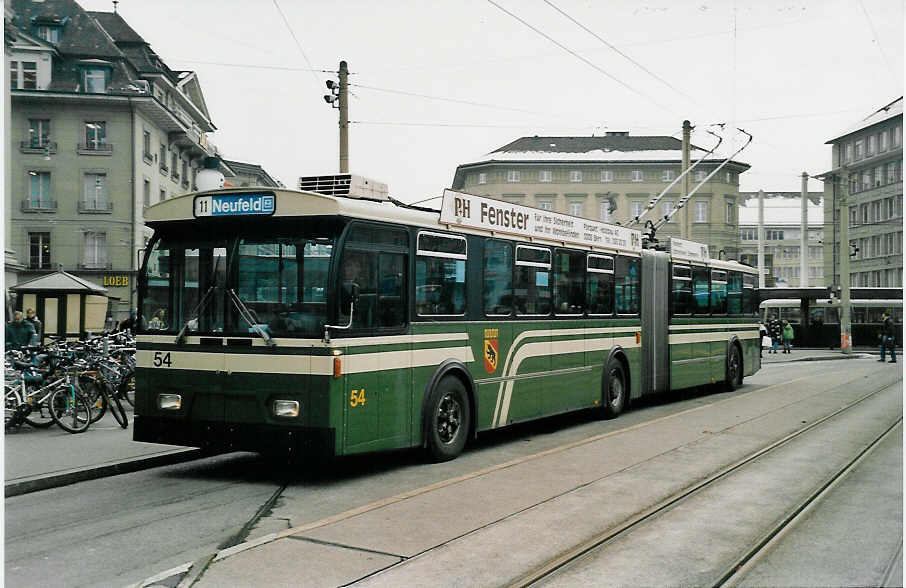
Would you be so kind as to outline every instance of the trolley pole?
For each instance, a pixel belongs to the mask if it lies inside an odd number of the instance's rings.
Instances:
[[[690,166],[691,124],[689,120],[684,120],[682,128],[682,168],[681,173],[685,174],[682,179],[682,201],[684,201],[690,190],[690,185],[689,174],[684,173]],[[680,230],[681,238],[686,239],[691,239],[691,228],[687,229],[689,215],[685,206],[680,212],[681,216],[680,220]]]
[[[807,213],[808,191],[808,172],[802,172],[801,179],[801,219],[800,223],[801,227],[800,250],[800,278],[799,285],[801,288],[808,287],[809,283],[808,276],[808,220]]]
[[[843,354],[852,354],[851,339],[850,282],[850,256],[849,231],[849,209],[848,205],[849,181],[849,170],[845,167],[841,169],[842,185],[840,204],[840,266],[841,294],[840,301],[841,307],[840,316],[841,338],[840,346]]]
[[[765,288],[765,249],[764,214],[764,191],[759,189],[758,196],[758,262],[759,284],[759,288]]]
[[[346,61],[341,61],[339,67],[339,171],[341,173],[349,173],[348,131],[348,67]]]

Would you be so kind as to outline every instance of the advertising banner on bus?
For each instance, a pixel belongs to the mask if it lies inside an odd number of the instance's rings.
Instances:
[[[528,237],[533,237],[582,245],[641,252],[642,247],[641,232],[636,230],[595,221],[450,190],[445,190],[440,219],[442,223]]]
[[[706,261],[710,258],[708,245],[696,242],[681,239],[674,237],[670,237],[670,251],[672,256],[697,261]]]

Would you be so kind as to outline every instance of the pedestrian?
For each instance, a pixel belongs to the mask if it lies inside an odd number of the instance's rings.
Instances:
[[[885,362],[885,348],[889,349],[890,357],[889,363],[896,363],[895,351],[896,339],[896,329],[893,321],[886,310],[882,315],[883,322],[880,337],[881,341],[880,346],[880,362]]]
[[[13,320],[6,325],[5,338],[6,349],[19,349],[28,345],[37,343],[37,335],[33,325],[24,319],[24,314],[20,311],[15,311]]]
[[[34,328],[39,340],[42,340],[43,333],[42,328],[42,323],[36,315],[34,308],[28,308],[26,311],[26,316],[25,320],[31,323]]]
[[[764,342],[764,338],[768,336],[768,332],[763,322],[759,322],[759,346],[760,358],[763,358],[763,350],[765,346]]]
[[[770,337],[771,337],[772,345],[771,353],[776,354],[782,337],[783,326],[779,318],[772,315],[767,326]]]
[[[794,336],[794,331],[792,325],[788,321],[784,320],[783,323],[782,337],[783,343],[783,353],[787,354],[791,354],[791,346]]]
[[[119,322],[118,329],[120,331],[132,332],[135,330],[136,316],[136,311],[132,310],[129,317]]]

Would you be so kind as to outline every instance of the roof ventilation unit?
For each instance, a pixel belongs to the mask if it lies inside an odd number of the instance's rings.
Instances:
[[[387,184],[352,174],[339,174],[335,175],[299,177],[298,187],[300,191],[308,191],[333,196],[379,200],[385,201],[389,200]]]

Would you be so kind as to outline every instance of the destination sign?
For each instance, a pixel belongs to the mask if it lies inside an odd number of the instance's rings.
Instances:
[[[679,257],[692,260],[703,261],[710,259],[709,250],[708,245],[696,242],[670,237],[670,252],[673,257]]]
[[[584,245],[627,250],[640,252],[642,248],[640,231],[590,220],[445,189],[440,218],[442,223],[524,236]]]
[[[194,200],[193,211],[195,217],[227,216],[272,215],[275,211],[275,195],[271,193],[255,193],[251,194],[230,194],[197,196]]]

